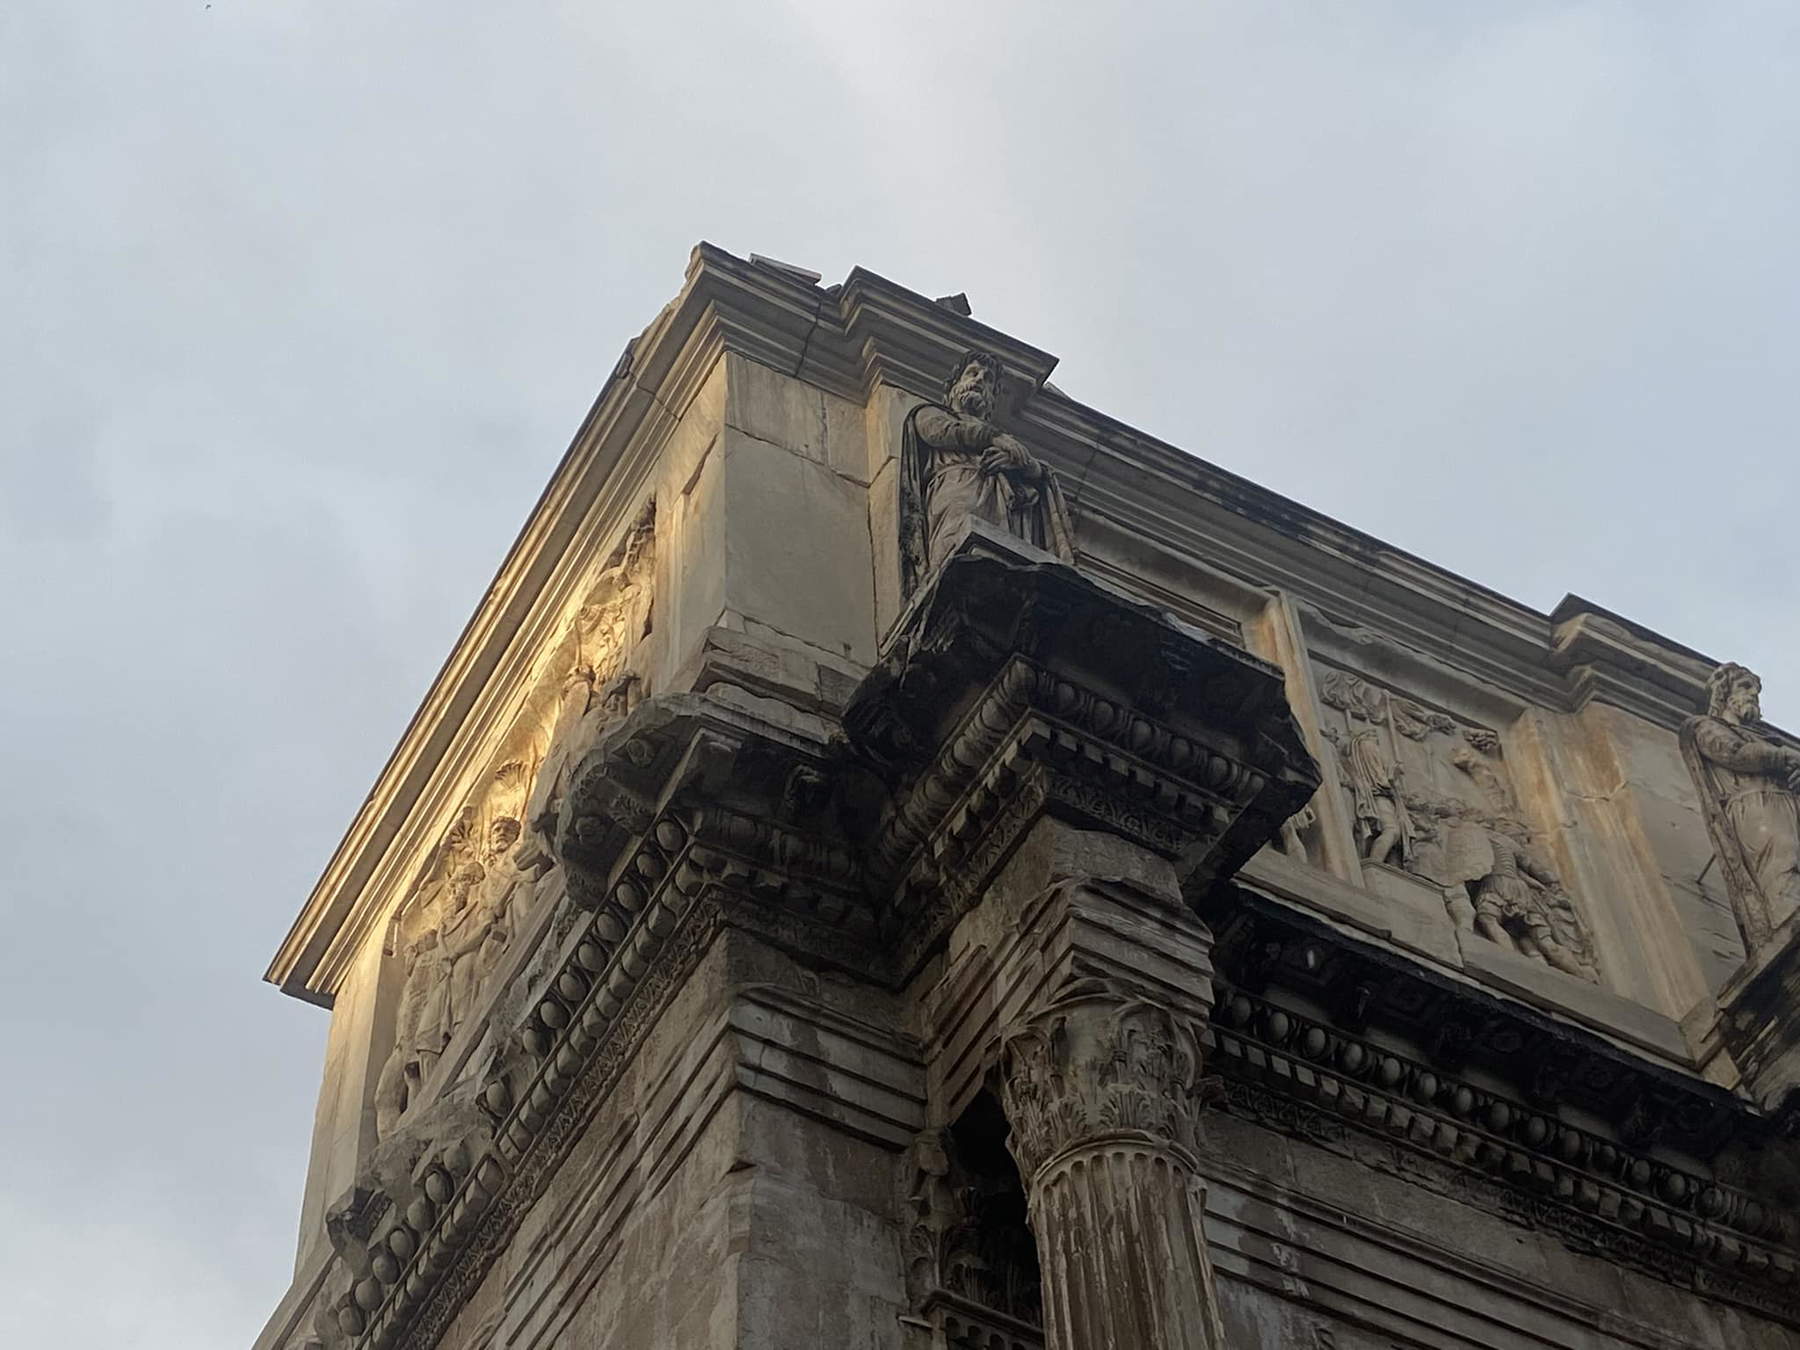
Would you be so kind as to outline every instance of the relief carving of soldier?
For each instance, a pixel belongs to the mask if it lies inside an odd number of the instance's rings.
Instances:
[[[473,905],[487,925],[487,933],[477,953],[476,974],[479,986],[485,989],[517,928],[527,916],[535,882],[550,865],[549,858],[526,857],[521,843],[522,827],[517,817],[501,814],[490,825],[488,850],[482,865],[484,874]]]
[[[600,576],[562,639],[543,694],[534,696],[508,743],[510,753],[441,844],[430,873],[403,911],[393,951],[405,964],[394,1047],[383,1065],[376,1088],[377,1130],[385,1139],[412,1105],[454,1035],[478,1011],[515,932],[521,928],[539,891],[539,881],[555,863],[547,844],[570,761],[611,721],[627,711],[639,681],[628,665],[634,648],[650,627],[654,523],[653,506],[646,509]]]
[[[482,871],[470,854],[466,825],[459,825],[441,847],[432,878],[421,885],[396,922],[414,935],[403,940],[404,972],[394,1043],[378,1079],[375,1100],[378,1136],[387,1139],[403,1114],[417,1101],[420,1089],[432,1073],[454,1029],[453,997],[449,986],[455,963],[451,955],[452,931],[462,935],[468,893],[479,880]]]
[[[383,1066],[376,1088],[377,1133],[384,1140],[413,1103],[454,1035],[475,1012],[523,914],[544,864],[522,864],[518,852],[522,831],[517,815],[501,814],[493,820],[478,856],[467,822],[457,825],[445,845],[439,878],[422,889],[410,908],[416,935],[404,943],[405,970],[393,1048]]]
[[[955,545],[973,518],[989,522],[1066,561],[1074,561],[1073,540],[1067,509],[1056,475],[1015,438],[996,425],[1005,372],[997,357],[973,350],[961,358],[946,381],[944,403],[923,403],[907,416],[903,437],[901,475],[901,550],[904,587],[908,590]]]
[[[396,1024],[395,1045],[384,1064],[377,1083],[375,1106],[378,1138],[389,1138],[402,1114],[416,1097],[420,1086],[435,1064],[442,1046],[421,1036],[428,1001],[432,996],[431,981],[435,972],[438,932],[432,926],[407,943],[404,954],[404,980]]]
[[[485,873],[480,863],[467,853],[462,853],[453,863],[438,924],[438,941],[431,990],[418,1034],[422,1044],[435,1046],[434,1054],[441,1053],[471,1009],[480,985],[479,952],[494,926],[475,901],[475,892]]]
[[[1405,864],[1411,853],[1412,819],[1404,807],[1398,769],[1383,751],[1378,729],[1352,721],[1347,738],[1335,728],[1326,728],[1326,734],[1336,749],[1351,797],[1357,839],[1362,857],[1371,862]]]
[[[1800,751],[1781,745],[1759,728],[1761,680],[1744,666],[1731,663],[1719,666],[1707,680],[1708,712],[1687,719],[1680,736],[1683,757],[1699,792],[1702,809],[1747,952],[1755,952],[1800,905]]]
[[[1473,905],[1473,929],[1505,950],[1514,951],[1590,982],[1597,978],[1589,944],[1556,873],[1537,858],[1529,847],[1529,835],[1519,822],[1503,818],[1466,819],[1450,830],[1446,857],[1452,883],[1467,885]]]
[[[1362,828],[1367,860],[1377,862],[1399,861],[1403,866],[1410,853],[1409,818],[1402,805],[1398,770],[1382,753],[1379,732],[1372,728],[1352,729],[1348,759],[1357,819]]]

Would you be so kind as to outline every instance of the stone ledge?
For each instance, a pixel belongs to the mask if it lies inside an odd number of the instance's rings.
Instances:
[[[1366,1029],[1421,1051],[1443,1072],[1478,1067],[1525,1100],[1556,1100],[1613,1125],[1624,1136],[1655,1140],[1698,1159],[1712,1158],[1729,1140],[1764,1136],[1768,1123],[1730,1093],[1620,1035],[1564,1013],[1559,1000],[1544,1006],[1543,985],[1530,1000],[1474,978],[1472,973],[1428,963],[1308,909],[1242,885],[1230,885],[1207,897],[1199,912],[1217,934],[1213,957],[1221,980],[1254,994],[1280,989],[1302,1014],[1323,1014],[1342,1030],[1356,1036]],[[1504,970],[1522,981],[1539,976],[1534,964],[1515,956]],[[1584,986],[1601,1014],[1611,1014],[1618,997]],[[1542,978],[1578,982],[1545,969]],[[1654,1035],[1658,1026],[1649,1022],[1639,1031]],[[1665,1018],[1662,1033],[1674,1034]]]
[[[1460,935],[1464,969],[1475,979],[1554,1014],[1568,1017],[1606,1035],[1622,1040],[1684,1067],[1692,1067],[1695,1059],[1678,1022],[1635,1002],[1501,948],[1475,934]]]
[[[1447,913],[1434,918],[1351,884],[1323,870],[1297,862],[1271,849],[1265,849],[1246,864],[1239,876],[1243,882],[1271,896],[1302,906],[1456,970],[1463,965],[1462,953]]]
[[[1419,1161],[1401,1172],[1410,1180],[1512,1219],[1545,1227],[1575,1248],[1603,1251],[1613,1260],[1800,1327],[1800,1254],[1794,1247],[1795,1217],[1774,1210],[1762,1200],[1562,1121],[1553,1105],[1531,1108],[1482,1087],[1237,990],[1222,989],[1214,1015],[1210,1064],[1227,1080],[1226,1110],[1374,1165],[1400,1147]],[[1372,1152],[1359,1141],[1377,1140]]]
[[[1800,913],[1786,920],[1717,995],[1716,1014],[1707,1030],[1729,1053],[1747,1094],[1763,1109],[1780,1119],[1780,1128],[1791,1137],[1800,1134],[1800,917]]]
[[[1440,924],[1391,899],[1376,895],[1269,849],[1248,862],[1239,877],[1243,884],[1278,901],[1298,906],[1464,975],[1555,1016],[1567,1018],[1604,1035],[1645,1050],[1674,1065],[1690,1069],[1697,1062],[1679,1023],[1634,1001],[1501,948],[1477,935],[1457,932],[1446,915]]]

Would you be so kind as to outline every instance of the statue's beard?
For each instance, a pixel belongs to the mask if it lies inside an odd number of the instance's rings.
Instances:
[[[1760,720],[1760,701],[1752,701],[1732,699],[1726,701],[1720,711],[1720,715],[1729,720],[1740,723],[1751,724]]]
[[[960,414],[985,419],[991,414],[991,401],[983,391],[971,390],[959,394],[953,401],[952,410]]]

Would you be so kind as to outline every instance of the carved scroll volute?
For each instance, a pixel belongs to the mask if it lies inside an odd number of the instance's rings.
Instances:
[[[1089,1144],[1132,1140],[1178,1152],[1190,1163],[1198,1143],[1198,1114],[1202,1100],[1200,1022],[1099,980],[1082,981],[1010,1035],[1004,1047],[1002,1095],[1011,1131],[1009,1146],[1028,1182],[1065,1154]]]

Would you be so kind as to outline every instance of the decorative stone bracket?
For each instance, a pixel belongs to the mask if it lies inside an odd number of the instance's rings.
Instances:
[[[1045,814],[1124,837],[1180,864],[1192,888],[1232,874],[1313,794],[1319,776],[1288,711],[1279,670],[1019,546],[978,526],[914,599],[883,660],[857,690],[843,716],[850,743],[883,779],[891,795],[866,853],[871,889],[887,898],[886,927],[909,971],[969,908],[1035,819]]]
[[[1718,995],[1717,1039],[1730,1054],[1746,1094],[1778,1120],[1783,1133],[1800,1139],[1800,915],[1777,928],[1764,946],[1754,952]]]

